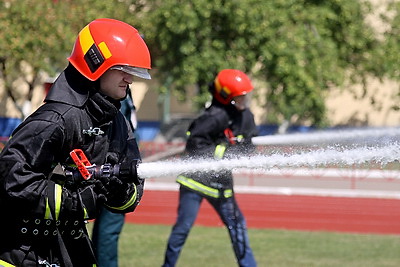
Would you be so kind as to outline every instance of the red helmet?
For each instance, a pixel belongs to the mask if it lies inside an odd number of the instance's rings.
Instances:
[[[79,72],[91,81],[97,80],[103,73],[111,67],[117,68],[142,78],[151,79],[146,69],[151,69],[151,63],[150,54],[147,46],[137,30],[129,24],[113,19],[101,18],[103,19],[97,19],[91,22],[80,31],[71,54],[68,60]]]
[[[213,96],[221,103],[225,105],[229,104],[235,96],[245,95],[253,90],[253,86],[249,78],[246,74],[239,70],[233,69],[225,69],[220,71],[215,79],[214,84],[214,91]]]

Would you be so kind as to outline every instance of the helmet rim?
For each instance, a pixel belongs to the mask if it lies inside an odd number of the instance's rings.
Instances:
[[[127,66],[144,69],[151,69],[151,62],[149,49],[136,28],[124,22],[113,19],[104,18],[94,20],[85,26],[79,33],[77,37],[71,54],[67,59],[81,74],[91,81],[95,81],[106,71],[112,67],[117,66]],[[148,77],[151,75],[145,75],[143,71],[136,71],[138,77]]]
[[[253,86],[249,77],[243,72],[239,70],[235,69],[224,69],[219,72],[214,81],[214,92],[213,96],[221,103],[225,105],[230,104],[233,98],[240,95],[246,95],[253,90]]]

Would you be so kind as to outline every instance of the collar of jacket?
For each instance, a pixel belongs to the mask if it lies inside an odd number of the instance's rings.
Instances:
[[[45,102],[53,102],[62,103],[81,108],[85,108],[97,126],[98,125],[111,121],[116,115],[120,107],[120,101],[113,100],[97,92],[97,88],[98,86],[96,81],[91,81],[82,76],[70,63],[67,68],[61,73],[54,83],[45,99]]]
[[[99,93],[95,93],[90,97],[86,103],[86,107],[85,108],[88,113],[92,119],[95,125],[101,125],[108,122],[112,121],[118,112],[120,103],[116,101],[110,101],[105,97]]]
[[[45,99],[45,102],[56,102],[68,104],[73,106],[80,107],[84,106],[89,97],[90,92],[96,92],[96,82],[93,82],[82,76],[70,63],[67,68],[60,74],[52,86],[50,90]]]
[[[230,118],[234,118],[238,116],[240,116],[241,112],[242,114],[244,110],[237,110],[235,106],[231,104],[224,105],[218,101],[214,98],[213,98],[212,102],[212,106],[215,106],[225,110]]]

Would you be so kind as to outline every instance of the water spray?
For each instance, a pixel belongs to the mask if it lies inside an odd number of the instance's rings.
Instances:
[[[205,172],[227,170],[231,170],[239,168],[264,169],[291,167],[323,167],[335,165],[342,166],[349,166],[360,165],[372,162],[384,166],[389,163],[396,162],[400,159],[400,144],[396,142],[383,145],[356,147],[348,149],[341,146],[336,146],[304,152],[290,154],[284,153],[278,153],[267,155],[257,155],[218,160],[179,160],[148,162],[139,164],[138,169],[138,176],[145,179],[157,177],[174,176],[187,172]]]
[[[400,137],[400,128],[387,127],[387,128],[370,129],[336,130],[319,131],[308,133],[301,133],[277,135],[260,136],[252,138],[252,143],[255,145],[300,145],[314,144],[312,145],[321,144],[334,144],[336,143],[345,144],[353,143],[351,144],[364,143],[362,144],[371,143],[378,143]]]

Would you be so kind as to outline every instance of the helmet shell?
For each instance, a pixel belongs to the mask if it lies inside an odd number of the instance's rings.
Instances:
[[[97,19],[91,22],[81,30],[76,40],[71,54],[68,60],[83,76],[92,81],[96,80],[107,70],[111,67],[116,65],[129,66],[138,68],[151,69],[151,63],[150,54],[147,46],[143,39],[135,28],[128,24],[114,19],[103,18]]]
[[[213,96],[221,103],[225,105],[230,103],[234,97],[241,95],[245,95],[253,90],[253,86],[250,79],[246,74],[239,70],[235,69],[225,69],[220,71],[216,77],[214,81],[214,91]]]

